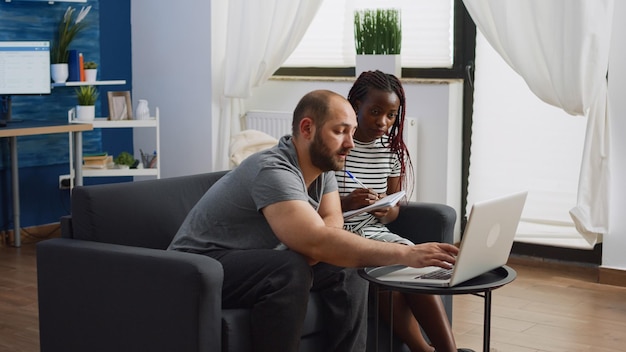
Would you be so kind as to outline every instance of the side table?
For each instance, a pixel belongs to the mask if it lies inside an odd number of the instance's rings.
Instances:
[[[490,348],[491,303],[491,298],[492,291],[505,285],[511,282],[516,278],[517,274],[513,269],[508,266],[504,265],[458,285],[453,287],[435,287],[416,285],[412,285],[408,283],[385,281],[377,279],[375,274],[370,275],[376,268],[364,268],[359,270],[359,275],[370,282],[375,290],[376,294],[374,299],[376,312],[376,346],[378,349],[378,292],[383,291],[396,291],[405,293],[426,294],[447,295],[470,294],[484,298],[483,346],[483,352],[489,352]],[[390,295],[390,309],[392,312],[392,295]],[[391,324],[391,336],[393,336],[393,324]],[[393,339],[391,339],[391,352],[393,349]]]

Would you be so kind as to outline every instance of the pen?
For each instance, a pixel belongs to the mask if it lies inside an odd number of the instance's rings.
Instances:
[[[367,189],[368,187],[366,186],[359,180],[347,170],[344,170],[349,177],[356,183],[361,187]]]

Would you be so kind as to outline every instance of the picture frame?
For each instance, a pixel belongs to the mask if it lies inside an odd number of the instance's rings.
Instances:
[[[131,100],[130,91],[109,91],[107,93],[109,109],[109,120],[133,120],[132,109],[132,105]]]

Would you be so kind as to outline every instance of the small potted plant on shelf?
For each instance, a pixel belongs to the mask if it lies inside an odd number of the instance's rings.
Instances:
[[[135,165],[137,162],[133,155],[125,151],[122,151],[116,158],[115,156],[114,162],[117,166],[118,168],[123,169],[127,169]]]
[[[83,66],[85,74],[85,81],[90,82],[94,82],[98,79],[96,79],[97,73],[97,63],[96,63],[92,61],[86,61]]]
[[[77,102],[78,104],[76,107],[76,119],[83,121],[93,121],[95,117],[95,104],[97,100],[98,96],[98,92],[96,88],[90,84],[86,86],[81,86],[76,89]]]
[[[354,25],[356,56],[356,74],[357,78],[363,71],[375,70],[377,69],[400,77],[401,73],[400,53],[401,49],[401,14],[399,9],[364,9],[355,11],[354,16]]]

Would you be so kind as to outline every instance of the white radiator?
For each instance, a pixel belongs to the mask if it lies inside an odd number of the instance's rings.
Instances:
[[[249,129],[257,130],[265,133],[277,139],[287,134],[291,134],[292,130],[291,125],[293,112],[273,111],[267,111],[253,110],[247,112],[242,123],[242,130]]]
[[[418,156],[419,151],[418,140],[418,119],[414,117],[405,117],[404,135],[403,137],[413,164],[413,174],[414,182],[412,188],[413,189],[409,189],[410,195],[409,200],[416,201],[417,199],[417,192],[418,182],[417,177],[418,173],[417,165],[419,157]]]

